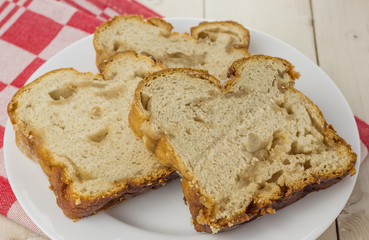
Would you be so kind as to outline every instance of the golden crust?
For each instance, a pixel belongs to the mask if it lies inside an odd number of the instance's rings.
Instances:
[[[71,187],[70,184],[66,183],[64,179],[63,168],[56,166],[52,168],[52,170],[49,179],[52,189],[57,197],[57,202],[59,206],[63,211],[66,216],[72,219],[76,219],[95,214],[99,211],[104,210],[118,203],[152,189],[156,189],[164,185],[168,182],[178,177],[177,173],[164,168],[155,178],[149,179],[142,179],[138,181],[132,181],[122,185],[114,190],[114,192],[91,199],[92,198],[80,198],[76,203],[76,196]]]
[[[96,64],[99,68],[103,64],[105,60],[110,58],[110,54],[105,49],[106,46],[100,46],[97,39],[106,29],[119,24],[119,22],[129,20],[133,20],[146,25],[151,25],[159,28],[163,31],[160,34],[168,38],[175,37],[186,39],[186,40],[195,42],[199,39],[201,34],[205,32],[210,32],[214,31],[234,34],[236,36],[241,35],[236,43],[231,46],[241,52],[245,57],[249,56],[248,48],[250,41],[249,31],[240,24],[236,22],[232,21],[204,22],[201,23],[197,26],[191,28],[191,36],[186,32],[182,33],[172,32],[173,26],[169,23],[162,19],[157,17],[152,17],[145,20],[142,15],[119,15],[121,16],[116,16],[100,25],[97,29],[94,34],[93,44],[96,52]]]
[[[288,69],[287,73],[291,76],[291,81],[287,87],[293,86],[294,82],[294,80],[299,78],[301,74],[295,71],[294,72],[294,67],[291,63],[284,59],[276,57],[273,57],[265,55],[252,55],[252,57],[247,58],[249,59],[243,58],[239,59],[234,62],[229,69],[228,73],[228,77],[230,78],[225,84],[223,88],[226,90],[232,86],[237,80],[241,74],[241,68],[246,66],[253,61],[260,60],[269,60],[278,61],[282,62],[284,66]]]
[[[191,36],[197,39],[201,38],[200,34],[203,34],[207,32],[222,32],[229,33],[231,28],[232,29],[237,29],[237,31],[241,32],[241,40],[240,38],[238,44],[237,44],[232,47],[239,48],[243,48],[248,49],[250,42],[250,36],[249,31],[240,24],[236,22],[232,21],[217,21],[209,22],[205,21],[203,22],[202,22],[197,26],[191,28],[190,33],[191,31]],[[235,35],[239,35],[240,34],[234,33]]]
[[[145,21],[145,20],[142,15],[119,15],[121,16],[116,16],[100,25],[97,29],[94,34],[93,44],[96,52],[96,64],[100,69],[100,66],[104,64],[104,60],[108,60],[111,56],[106,54],[108,54],[103,47],[98,44],[96,36],[100,34],[108,28],[114,25],[119,23],[121,21],[130,20],[134,20],[142,23],[151,25],[162,28],[166,33],[167,34],[164,34],[169,36],[173,28],[173,26],[169,23],[159,18],[155,17],[149,18]]]
[[[112,56],[101,65],[100,68],[101,73],[105,78],[105,72],[108,71],[109,65],[111,62],[115,61],[123,56],[123,55],[130,56],[134,59],[135,62],[145,62],[149,63],[152,67],[159,67],[163,69],[164,69],[168,68],[159,61],[155,61],[152,59],[148,57],[144,56],[138,56],[138,54],[136,52],[128,50],[129,51],[119,52],[118,52]]]
[[[293,87],[294,79],[298,78],[300,74],[294,71],[294,66],[286,60],[262,55],[257,55],[247,58],[243,58],[237,61],[231,66],[229,75],[232,76],[222,88],[218,80],[207,73],[203,71],[186,69],[168,69],[153,74],[140,82],[136,90],[134,99],[131,110],[129,122],[131,128],[136,135],[149,141],[150,151],[154,152],[159,161],[164,164],[175,168],[182,174],[182,187],[187,204],[188,203],[193,220],[194,226],[197,231],[213,233],[224,231],[268,213],[273,213],[277,210],[294,202],[311,192],[324,189],[338,182],[348,174],[354,175],[355,171],[356,154],[351,150],[351,146],[343,139],[336,134],[332,126],[327,124],[320,109],[308,98]],[[141,129],[142,123],[149,124],[150,114],[142,106],[140,93],[144,86],[158,77],[162,74],[171,73],[184,73],[197,76],[197,77],[210,82],[220,89],[225,93],[239,79],[241,66],[245,67],[249,62],[262,59],[270,59],[282,62],[288,70],[292,82],[288,83],[285,87],[301,95],[304,99],[310,103],[319,119],[324,122],[323,129],[320,129],[329,144],[339,144],[350,150],[346,153],[350,158],[348,166],[340,172],[328,173],[325,175],[310,177],[292,186],[286,186],[272,199],[253,202],[235,217],[231,219],[222,219],[212,222],[212,216],[214,212],[212,197],[203,192],[201,188],[197,186],[195,178],[186,168],[184,164],[170,143],[166,135],[163,132],[158,139],[152,139],[146,136],[147,133]]]
[[[16,112],[18,105],[18,99],[22,94],[43,81],[51,75],[59,71],[73,71],[77,74],[84,75],[100,76],[100,74],[94,75],[91,73],[81,73],[73,69],[63,69],[55,70],[45,74],[29,84],[21,88],[13,97],[8,106],[8,115],[14,127],[16,138],[16,142],[19,149],[28,157],[39,162],[43,170],[48,177],[51,186],[50,187],[54,192],[57,198],[57,203],[67,217],[74,219],[85,217],[94,214],[98,211],[105,209],[118,203],[124,200],[132,197],[151,189],[155,189],[178,177],[177,173],[173,169],[166,167],[160,169],[145,178],[140,178],[126,179],[119,182],[109,191],[97,196],[92,197],[82,196],[75,192],[73,188],[73,179],[70,179],[66,173],[66,168],[63,164],[52,157],[52,155],[46,147],[41,136],[39,136],[38,132],[24,127],[22,122],[18,117]],[[117,53],[112,59],[118,58],[122,55],[130,55],[136,58],[137,61],[146,61],[153,65],[162,66],[157,64],[151,59],[145,56],[137,57],[136,53],[132,52],[124,52],[122,53]],[[108,63],[102,67],[103,71],[109,68]]]
[[[259,204],[252,202],[244,211],[240,213],[231,220],[225,219],[213,223],[206,219],[199,219],[199,216],[203,216],[206,208],[201,204],[200,195],[197,188],[192,188],[186,180],[182,178],[182,188],[186,201],[190,207],[190,212],[192,216],[195,229],[199,232],[203,232],[214,233],[214,228],[218,232],[222,232],[237,227],[237,226],[254,220],[257,218],[266,214],[273,214],[278,210],[295,202],[312,192],[325,189],[341,181],[348,173],[346,171],[343,175],[327,179],[323,179],[318,182],[305,185],[303,188],[298,189],[284,188],[280,194],[279,198],[274,201],[267,204]],[[201,223],[197,220],[202,220]]]
[[[108,60],[111,56],[105,51],[103,47],[98,44],[96,36],[100,34],[108,28],[114,25],[119,23],[121,21],[129,20],[133,20],[138,21],[144,24],[147,24],[159,27],[163,29],[167,33],[165,34],[170,35],[171,31],[174,27],[169,23],[159,18],[155,17],[150,18],[145,21],[145,20],[142,15],[119,15],[121,16],[116,16],[100,25],[97,29],[94,34],[93,44],[96,52],[96,64],[100,69],[100,66],[104,64],[104,60]]]

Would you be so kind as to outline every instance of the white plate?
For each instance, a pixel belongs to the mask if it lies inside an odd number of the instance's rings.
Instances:
[[[19,202],[25,211],[41,230],[53,239],[175,239],[242,239],[246,237],[252,239],[315,239],[331,224],[341,211],[349,197],[358,176],[347,177],[341,182],[326,190],[311,194],[297,202],[279,211],[275,214],[264,216],[233,230],[215,235],[196,233],[191,224],[188,208],[183,202],[183,196],[179,181],[175,181],[162,188],[128,200],[108,210],[75,222],[65,217],[56,203],[55,195],[49,188],[49,182],[39,165],[26,158],[16,147],[14,133],[12,126],[8,120],[5,132],[4,147],[5,165],[11,186]],[[329,77],[309,59],[293,48],[277,39],[255,30],[250,30],[251,39],[250,52],[254,54],[265,54],[284,58],[293,63],[302,75],[295,86],[313,100],[321,109],[328,122],[332,124],[341,136],[351,145],[356,153],[360,154],[360,143],[356,124],[349,106],[342,94]],[[41,66],[32,76],[28,82],[51,70],[63,67],[72,67],[80,71],[88,71],[97,72],[95,64],[95,54],[92,43],[92,35],[71,45]],[[195,26],[204,19],[168,19],[178,32],[188,31],[190,26]],[[355,169],[359,169],[358,163]]]

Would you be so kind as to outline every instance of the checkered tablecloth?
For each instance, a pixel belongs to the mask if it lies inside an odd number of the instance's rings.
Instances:
[[[6,122],[8,117],[6,109],[9,101],[16,91],[25,83],[35,70],[51,57],[64,48],[74,42],[94,32],[97,26],[113,16],[121,14],[141,14],[145,17],[156,16],[160,15],[133,0],[8,0],[0,0],[0,213],[36,232],[43,234],[28,217],[19,204],[10,187],[5,171],[3,153],[3,140]],[[369,143],[369,126],[363,121],[356,117],[363,146],[362,156],[366,156]]]
[[[146,17],[161,16],[138,2],[131,0],[20,0],[0,0],[0,213],[36,232],[43,234],[28,217],[19,204],[10,187],[5,170],[3,154],[3,140],[6,122],[8,117],[6,109],[11,98],[18,89],[22,87],[35,70],[51,57],[64,48],[74,42],[94,32],[97,26],[114,16],[122,14],[140,14]]]

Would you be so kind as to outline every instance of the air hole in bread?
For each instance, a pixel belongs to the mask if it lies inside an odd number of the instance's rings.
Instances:
[[[303,166],[304,166],[304,170],[306,170],[312,167],[310,161],[311,160],[306,160]]]
[[[101,118],[102,114],[102,111],[100,107],[99,106],[95,106],[91,108],[91,119],[96,119]]]
[[[291,107],[286,107],[288,108],[285,108],[288,114],[291,115],[294,113],[294,112]]]
[[[198,34],[198,38],[200,39],[204,39],[208,37],[210,35],[206,32],[201,32]]]
[[[135,71],[134,76],[135,77],[141,78],[142,79],[146,77],[148,75],[147,72],[143,71]]]
[[[253,153],[257,151],[267,147],[272,139],[268,136],[264,136],[256,133],[252,133],[252,132],[247,135],[246,148],[248,152]]]
[[[49,96],[54,100],[57,101],[61,99],[67,99],[73,95],[74,91],[74,89],[69,86],[68,86],[61,88],[53,90],[54,91],[49,92]]]
[[[143,93],[141,93],[141,103],[143,107],[146,111],[150,111],[151,109],[151,97]]]
[[[229,197],[226,197],[220,200],[222,201],[219,202],[223,203],[227,203],[231,200],[230,199]],[[223,205],[219,207],[219,211],[224,211],[224,206]]]
[[[236,176],[236,180],[235,181],[239,184],[243,186],[247,186],[251,183],[249,179],[247,179],[245,175],[242,173],[243,174],[239,174]]]
[[[119,49],[121,45],[119,42],[114,42],[113,46],[113,50],[116,52],[120,50]]]
[[[279,78],[284,79],[285,75],[286,75],[287,71],[278,71],[278,76]]]
[[[226,94],[225,93],[225,98],[230,98],[232,97],[237,98],[241,98],[246,96],[247,95],[247,91],[243,88],[238,89],[240,90],[234,92],[230,92]]]
[[[233,50],[235,44],[235,40],[234,38],[230,38],[230,39],[227,44],[225,48],[226,52],[226,53],[230,54]]]
[[[310,130],[306,129],[305,128],[304,137],[307,137],[308,135],[312,135],[312,132]]]
[[[265,183],[259,183],[258,186],[259,186],[259,190],[263,190],[265,187]]]
[[[154,88],[156,89],[154,90],[158,91],[164,89],[163,87],[158,87],[160,86]],[[154,79],[156,79],[155,77]]]
[[[198,116],[196,116],[192,119],[196,122],[203,123],[205,123],[204,119],[203,119]]]
[[[261,160],[265,160],[267,159],[271,162],[275,159],[271,158],[269,158],[270,155],[268,150],[263,148],[264,149],[261,149],[253,153],[254,157]]]
[[[317,132],[321,132],[323,129],[322,130],[322,125],[323,124],[319,123],[319,119],[315,116],[318,115],[313,113],[313,112],[314,111],[308,108],[305,108],[311,121],[313,127],[319,131]],[[316,117],[313,117],[314,116]]]
[[[312,151],[312,149],[308,147],[308,145],[301,143],[297,141],[294,141],[291,145],[291,151],[290,149],[289,154],[293,155],[300,154],[310,154]]]
[[[208,90],[207,93],[209,96],[213,97],[213,98],[217,96],[217,92],[213,90]]]
[[[110,72],[109,79],[114,79],[117,75],[118,73],[116,71],[113,71],[111,74]]]
[[[281,175],[283,174],[283,170],[280,170],[276,172],[272,175],[272,177],[265,182],[269,183],[276,183]]]
[[[273,133],[272,139],[271,142],[270,149],[272,149],[271,154],[272,158],[273,158],[277,159],[282,153],[284,151],[283,149],[289,144],[289,140],[287,134],[284,130],[275,130]]]
[[[163,63],[170,62],[175,66],[179,64],[182,67],[191,67],[205,64],[206,54],[207,53],[198,54],[194,54],[186,55],[185,53],[179,52],[176,52],[168,54],[163,59]]]
[[[78,172],[77,171],[76,176],[80,182],[81,181],[86,180],[85,176],[80,172]]]
[[[284,102],[277,103],[278,106],[286,110],[287,114],[291,115],[291,114],[295,113],[294,112],[292,108],[293,105],[292,104],[287,102],[288,101],[284,101]]]
[[[188,58],[189,56],[181,52],[176,52],[174,53],[168,54],[168,58],[172,58],[173,59],[177,58],[179,59],[184,58]]]
[[[121,86],[116,86],[113,88],[102,91],[100,91],[96,92],[96,95],[99,96],[103,97],[107,99],[110,99],[117,98],[126,91],[126,86],[124,85],[119,85]]]
[[[200,39],[204,39],[208,38],[211,42],[215,42],[216,41],[218,36],[217,37],[216,33],[206,32],[202,32],[198,34],[198,38]]]
[[[59,128],[63,131],[65,130],[65,126],[64,125],[54,124],[52,125],[55,126]]]
[[[188,86],[184,86],[183,89],[186,91],[195,90],[195,86],[190,86],[192,85]]]
[[[106,128],[102,128],[104,129],[101,129],[95,133],[88,136],[89,140],[93,141],[94,142],[98,143],[102,141],[106,138],[108,134],[108,129]]]
[[[147,57],[148,57],[154,61],[155,62],[156,62],[156,58],[150,53],[145,51],[143,51],[139,54]]]
[[[283,165],[288,165],[292,163],[288,160],[290,159],[285,159],[284,161],[283,159],[283,163],[282,161]]]

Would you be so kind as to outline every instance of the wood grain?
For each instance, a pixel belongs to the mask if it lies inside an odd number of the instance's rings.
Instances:
[[[203,4],[203,0],[137,0],[141,3],[160,14],[165,17],[191,17],[202,18],[204,17]]]
[[[315,62],[316,58],[314,40],[314,34],[309,0],[247,0],[243,1],[237,0],[205,0],[205,18],[214,19],[233,20],[237,21],[247,27],[256,29],[265,32],[286,42],[300,51]]]
[[[334,221],[329,227],[322,235],[317,238],[317,240],[336,240],[338,239],[337,236],[336,221]]]
[[[369,239],[369,192],[368,188],[369,180],[369,159],[366,159],[361,165],[360,173],[359,173],[357,182],[349,200],[341,214],[338,216],[339,236],[340,240],[359,239]]]
[[[369,120],[369,108],[368,108],[369,96],[369,1],[363,0],[354,0],[350,1],[340,0],[312,0],[312,6],[314,18],[318,57],[320,66],[326,71],[341,90],[349,103],[354,113],[368,122]],[[338,236],[340,240],[357,239],[369,239],[369,173],[369,164],[367,158],[361,166],[356,185],[352,194],[344,209],[338,218]]]
[[[342,0],[312,0],[312,5],[314,17],[319,64],[336,83],[348,101],[354,113],[368,122],[369,120],[369,110],[368,106],[369,100],[369,8],[369,1],[365,0],[354,0],[350,1]]]

